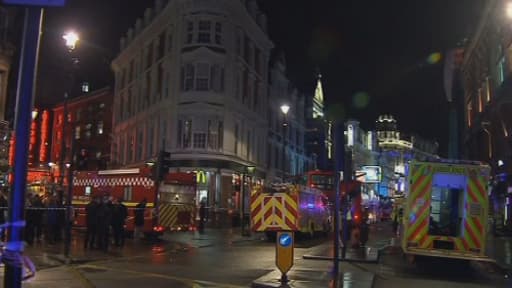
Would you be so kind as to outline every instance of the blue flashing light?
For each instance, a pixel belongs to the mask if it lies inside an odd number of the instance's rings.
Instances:
[[[3,4],[20,5],[41,6],[41,7],[50,6],[64,6],[66,1],[67,0],[3,0]]]
[[[308,203],[307,206],[308,209],[314,209],[315,207],[316,206],[312,203]]]

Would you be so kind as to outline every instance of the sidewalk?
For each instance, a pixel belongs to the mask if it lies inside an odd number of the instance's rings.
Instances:
[[[512,236],[494,236],[489,232],[487,241],[486,254],[491,258],[495,259],[497,264],[500,268],[508,271],[512,271]]]

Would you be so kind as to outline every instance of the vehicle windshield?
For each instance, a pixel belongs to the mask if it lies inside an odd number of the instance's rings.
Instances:
[[[311,184],[315,187],[320,189],[331,190],[334,188],[334,180],[332,175],[311,175]]]

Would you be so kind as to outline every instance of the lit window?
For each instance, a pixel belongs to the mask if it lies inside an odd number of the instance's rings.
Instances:
[[[81,136],[80,131],[81,126],[80,128],[80,126],[76,126],[75,129],[75,139],[80,139],[80,134]]]
[[[87,82],[83,82],[82,85],[82,92],[86,93],[89,92],[89,83]]]
[[[506,70],[506,61],[504,55],[498,62],[497,66],[498,79],[497,84],[500,85],[504,82],[505,78]]]
[[[97,124],[97,132],[99,135],[103,134],[104,130],[103,129],[104,124],[103,126],[103,121],[99,121]]]

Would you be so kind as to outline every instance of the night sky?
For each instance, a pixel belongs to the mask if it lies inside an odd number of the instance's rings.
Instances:
[[[285,51],[289,77],[302,92],[311,94],[315,86],[317,70],[322,73],[327,105],[341,104],[344,108],[346,116],[360,120],[364,129],[374,129],[374,123],[379,114],[392,114],[397,118],[400,129],[406,133],[416,133],[423,137],[438,140],[441,145],[441,154],[445,153],[447,136],[447,120],[442,79],[443,66],[442,59],[437,61],[435,53],[443,53],[471,35],[485,0],[437,0],[349,1],[317,0],[259,0],[260,7],[268,15],[270,36],[277,49]],[[153,5],[153,0],[68,0],[68,7],[47,9],[41,52],[41,77],[55,74],[65,62],[64,54],[60,37],[66,28],[74,28],[79,32],[83,41],[77,51],[82,60],[80,71],[85,78],[93,71],[96,78],[108,78],[108,65],[119,51],[119,40],[143,13],[144,9]],[[51,103],[59,92],[52,91],[55,85],[45,85],[39,103]]]

